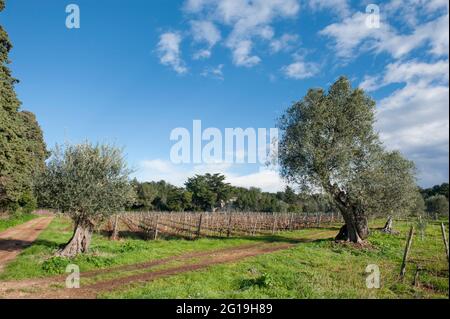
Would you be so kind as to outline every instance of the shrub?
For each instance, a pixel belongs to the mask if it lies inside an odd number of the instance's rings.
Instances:
[[[51,274],[61,274],[65,272],[66,268],[70,263],[69,259],[57,256],[54,256],[44,261],[41,267],[46,273]]]
[[[448,217],[449,207],[449,203],[446,197],[442,195],[437,195],[429,197],[426,201],[426,205],[427,211],[432,217],[443,216],[447,215]]]
[[[37,207],[37,201],[35,197],[31,192],[27,191],[22,194],[19,200],[19,204],[21,209],[21,213],[27,214],[31,214]]]
[[[138,250],[142,249],[142,247],[139,243],[130,241],[129,241],[120,246],[121,247],[117,250],[121,253],[124,253]]]
[[[242,281],[240,285],[240,289],[248,289],[252,287],[264,288],[271,287],[272,287],[274,282],[273,278],[270,274],[266,273],[263,273],[262,275],[255,278],[248,279],[242,280]]]
[[[85,262],[92,265],[96,268],[101,268],[109,266],[113,264],[114,262],[112,258],[90,255],[80,255],[80,257],[76,259],[81,262]]]

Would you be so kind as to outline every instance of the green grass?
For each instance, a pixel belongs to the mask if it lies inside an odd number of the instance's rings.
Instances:
[[[16,225],[22,224],[35,218],[39,216],[32,214],[19,214],[17,215],[12,215],[11,217],[4,219],[0,219],[0,232],[5,230],[11,227],[18,226]]]
[[[217,249],[241,245],[255,242],[253,238],[237,238],[225,239],[203,238],[196,240],[173,239],[165,240],[148,241],[134,238],[126,238],[119,241],[111,241],[107,238],[99,234],[94,234],[89,253],[70,260],[51,256],[69,240],[72,234],[72,224],[69,220],[59,217],[54,219],[46,230],[42,232],[34,244],[23,251],[15,260],[8,264],[4,272],[0,274],[0,280],[23,279],[28,278],[45,277],[64,273],[66,265],[73,262],[78,265],[81,271],[85,271],[112,266],[131,264],[197,251],[203,251],[209,249]],[[264,240],[271,240],[270,236]]]
[[[442,240],[439,223],[429,222],[423,241],[417,231],[413,242],[405,280],[400,280],[399,274],[406,238],[410,225],[415,225],[414,221],[394,222],[394,228],[399,231],[400,235],[388,235],[374,230],[369,239],[370,245],[362,249],[349,245],[337,244],[330,240],[322,240],[306,243],[301,243],[290,249],[250,258],[237,262],[211,266],[203,270],[198,270],[164,278],[103,294],[99,297],[108,298],[449,298],[449,278],[448,265]],[[178,239],[147,241],[129,238],[116,243],[98,234],[93,237],[92,250],[89,254],[70,260],[50,258],[56,249],[70,238],[72,232],[71,223],[65,219],[56,218],[40,236],[35,244],[27,249],[0,274],[0,280],[51,276],[56,273],[64,273],[65,267],[69,262],[78,264],[82,271],[119,265],[136,263],[196,251],[236,246],[249,243],[276,241],[281,242],[312,235],[316,232],[324,230],[310,229],[281,233],[277,236],[250,238],[217,239],[205,238],[193,241]],[[365,268],[370,264],[377,264],[381,273],[381,289],[367,289]],[[417,265],[423,269],[420,275],[420,286],[415,288],[412,284]],[[108,273],[102,278],[115,278],[118,274]],[[375,221],[372,226],[381,227],[384,221]]]
[[[417,238],[413,244],[406,277],[403,281],[398,277],[408,228],[405,223],[396,228],[402,232],[399,236],[395,236],[374,232],[369,240],[373,247],[362,249],[327,241],[321,241],[310,243],[303,243],[291,249],[249,259],[236,263],[212,266],[204,271],[191,272],[164,278],[130,289],[103,294],[103,298],[448,298],[448,266],[438,226],[434,225],[429,227],[427,234],[423,241]],[[365,268],[370,264],[378,264],[381,274],[381,289],[367,289]],[[416,264],[420,264],[424,270],[420,277],[421,287],[417,288],[412,285]]]

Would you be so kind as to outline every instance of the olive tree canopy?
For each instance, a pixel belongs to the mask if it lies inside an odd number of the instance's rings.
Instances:
[[[306,191],[326,193],[343,216],[346,224],[341,230],[339,238],[359,243],[369,235],[367,220],[368,214],[389,215],[409,210],[414,194],[418,191],[415,183],[413,163],[403,158],[399,152],[385,150],[374,127],[375,119],[375,102],[360,89],[352,89],[350,82],[344,77],[340,77],[327,92],[322,89],[310,89],[302,100],[292,105],[282,116],[279,121],[281,136],[279,154],[281,173],[289,182],[297,184]]]
[[[75,224],[75,229],[73,237],[62,251],[61,256],[73,256],[88,249],[93,229],[96,223],[121,210],[134,199],[134,192],[129,180],[130,171],[127,167],[120,149],[107,145],[92,145],[88,143],[76,145],[67,145],[63,147],[56,147],[43,173],[36,182],[36,188],[41,205],[58,210],[72,218]]]

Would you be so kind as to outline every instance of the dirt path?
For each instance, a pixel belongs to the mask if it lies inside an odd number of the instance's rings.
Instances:
[[[6,264],[12,260],[25,248],[31,245],[45,228],[49,225],[53,218],[52,216],[45,216],[43,217],[39,217],[20,225],[8,229],[0,233],[0,272]]]
[[[57,286],[64,286],[65,276],[59,276],[50,278],[7,282],[0,283],[0,297],[7,298],[49,298],[53,299],[82,298],[95,298],[101,293],[113,290],[127,288],[133,285],[144,283],[159,278],[178,274],[186,272],[200,270],[212,265],[236,262],[247,258],[274,252],[291,248],[303,242],[309,242],[319,239],[331,238],[336,231],[325,231],[316,233],[312,237],[301,238],[295,243],[259,243],[208,251],[195,252],[137,264],[114,267],[81,273],[81,289],[65,289]],[[114,275],[112,279],[89,280],[101,275]],[[83,285],[83,280],[89,279],[87,283]]]

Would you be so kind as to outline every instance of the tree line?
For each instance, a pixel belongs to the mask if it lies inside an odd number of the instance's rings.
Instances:
[[[285,190],[274,193],[265,192],[255,187],[246,188],[233,186],[225,182],[225,176],[218,174],[204,174],[189,178],[184,187],[177,187],[163,180],[156,182],[140,182],[134,178],[131,183],[136,193],[135,201],[127,209],[138,211],[229,211],[252,212],[292,212],[296,213],[309,212],[331,212],[336,210],[325,194],[311,194],[298,192],[292,186],[286,186]],[[405,212],[405,216],[416,216],[428,213],[430,217],[445,216],[449,212],[448,191],[448,182],[425,189],[419,188],[412,200],[411,208]],[[378,214],[383,217],[387,213],[383,210]]]
[[[208,174],[197,175],[188,179],[183,187],[178,187],[164,181],[154,182],[139,182],[135,179],[131,182],[136,192],[136,199],[130,209],[140,211],[203,211],[207,212],[220,211],[263,212],[269,213],[274,212],[328,212],[333,210],[325,197],[321,195],[297,194],[292,187],[287,186],[284,191],[275,193],[265,192],[256,187],[246,188],[233,186],[225,182],[225,176],[221,174]]]
[[[446,216],[448,217],[449,211],[449,183],[442,183],[442,184],[434,186],[430,188],[420,189],[420,192],[424,200],[423,210],[427,212],[430,216],[434,218]]]

